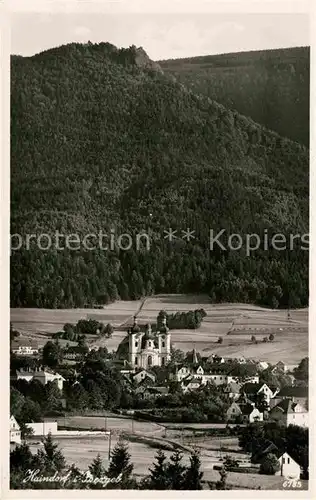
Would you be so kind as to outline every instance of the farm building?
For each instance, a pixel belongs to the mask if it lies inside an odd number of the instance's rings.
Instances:
[[[37,342],[32,339],[19,339],[20,340],[16,340],[12,342],[11,351],[15,354],[21,356],[32,356],[38,354],[39,350],[39,348]]]
[[[280,470],[276,472],[276,475],[282,476],[291,479],[299,479],[300,477],[300,465],[286,452],[279,457]]]

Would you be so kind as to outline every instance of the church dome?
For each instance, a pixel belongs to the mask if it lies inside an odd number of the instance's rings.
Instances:
[[[137,319],[135,315],[134,318],[134,323],[130,330],[131,335],[132,334],[135,334],[140,332],[140,328],[137,323]]]
[[[163,317],[162,322],[162,324],[159,330],[159,333],[162,334],[167,334],[169,333],[169,329],[166,323],[166,317]]]
[[[152,334],[151,325],[149,324],[147,325],[146,326],[146,331],[142,338],[142,349],[145,349],[147,344],[147,341],[153,341],[153,347],[157,347],[157,341],[153,333]]]

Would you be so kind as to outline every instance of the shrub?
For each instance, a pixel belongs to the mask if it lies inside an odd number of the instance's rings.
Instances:
[[[262,474],[273,475],[279,470],[280,466],[280,465],[276,456],[275,454],[270,453],[266,455],[266,456],[261,463],[259,473]]]

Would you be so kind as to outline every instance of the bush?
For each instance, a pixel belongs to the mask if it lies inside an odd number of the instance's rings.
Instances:
[[[275,454],[270,453],[266,455],[266,456],[261,463],[259,473],[262,474],[273,475],[279,470],[280,466],[279,462]]]

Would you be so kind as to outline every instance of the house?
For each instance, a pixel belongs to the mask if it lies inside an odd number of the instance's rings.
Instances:
[[[234,382],[241,383],[258,384],[259,382],[259,376],[257,375],[250,376],[244,377],[240,377],[236,375],[230,374],[228,375],[227,376],[227,383]]]
[[[199,366],[193,368],[192,371],[192,373],[198,375],[202,375],[204,374],[204,370],[201,365],[197,365]]]
[[[24,338],[19,339],[12,342],[11,349],[12,353],[23,356],[31,356],[35,355],[39,353],[39,350],[37,342],[32,339]]]
[[[63,354],[63,358],[69,360],[80,361],[84,359],[86,353],[86,349],[81,347],[82,346],[73,346],[64,350]]]
[[[215,354],[211,354],[207,359],[208,364],[209,363],[213,363],[220,364],[225,363],[225,359],[221,356]]]
[[[265,383],[261,384],[255,383],[246,383],[242,388],[242,392],[246,394],[249,398],[251,401],[251,398],[256,396],[259,394],[263,394],[266,402],[269,406],[270,404],[270,400],[275,396],[278,391],[278,389],[274,387],[270,387],[266,384]]]
[[[280,476],[285,477],[289,479],[299,479],[300,477],[301,470],[300,469],[300,465],[286,452],[284,452],[278,459],[280,465],[280,469],[276,473],[277,476]]]
[[[64,377],[56,372],[54,372],[47,368],[43,369],[37,367],[34,371],[30,370],[25,371],[22,369],[16,371],[17,381],[22,379],[28,382],[32,380],[39,380],[44,386],[49,382],[56,381],[59,389],[62,390],[63,388],[63,382],[65,381]]]
[[[259,361],[257,364],[258,371],[259,370],[267,370],[265,369],[269,368],[269,363],[268,363],[265,361]]]
[[[190,391],[198,389],[202,384],[203,386],[202,378],[200,377],[194,376],[192,377],[190,376],[183,380],[182,379],[181,386],[184,394]]]
[[[229,398],[234,400],[238,399],[240,395],[241,386],[242,385],[235,382],[229,382],[226,387],[224,387],[223,391]]]
[[[144,394],[144,393],[148,387],[152,387],[155,382],[156,381],[153,381],[151,377],[145,376],[138,384],[134,391],[135,391],[136,394],[140,395]]]
[[[241,407],[235,402],[233,402],[227,410],[226,413],[226,419],[228,422],[230,421],[234,421],[237,419],[235,418],[241,417],[242,413]]]
[[[253,404],[249,404],[247,405],[243,405],[241,406],[242,412],[242,416],[243,422],[248,423],[252,423],[258,421],[263,421],[263,413],[261,413]]]
[[[263,414],[257,409],[253,403],[240,404],[235,402],[233,402],[226,412],[226,419],[229,421],[233,421],[237,419],[242,421],[244,423],[252,423],[256,421],[263,421]]]
[[[15,443],[20,444],[21,442],[21,432],[20,427],[15,418],[13,415],[11,415],[10,420],[10,443]]]
[[[184,365],[176,365],[174,369],[170,372],[169,377],[170,380],[173,380],[179,382],[191,374],[191,369],[188,367]]]
[[[282,423],[287,426],[292,425],[290,424],[300,426],[306,428],[308,427],[308,411],[303,406],[298,403],[296,403],[289,399],[284,399],[274,407],[270,411],[270,419],[278,421]]]
[[[272,368],[271,373],[273,374],[282,373],[286,373],[287,369],[287,365],[286,365],[281,361],[280,361]]]
[[[144,380],[145,378],[149,378],[154,384],[156,381],[156,376],[152,373],[147,370],[143,369],[133,374],[132,375],[132,381],[137,384],[138,384]]]
[[[296,403],[301,404],[299,405],[304,406],[307,411],[308,405],[308,386],[286,386],[281,389],[273,398],[270,405],[271,408],[275,406],[283,400],[285,399],[289,399]]]

